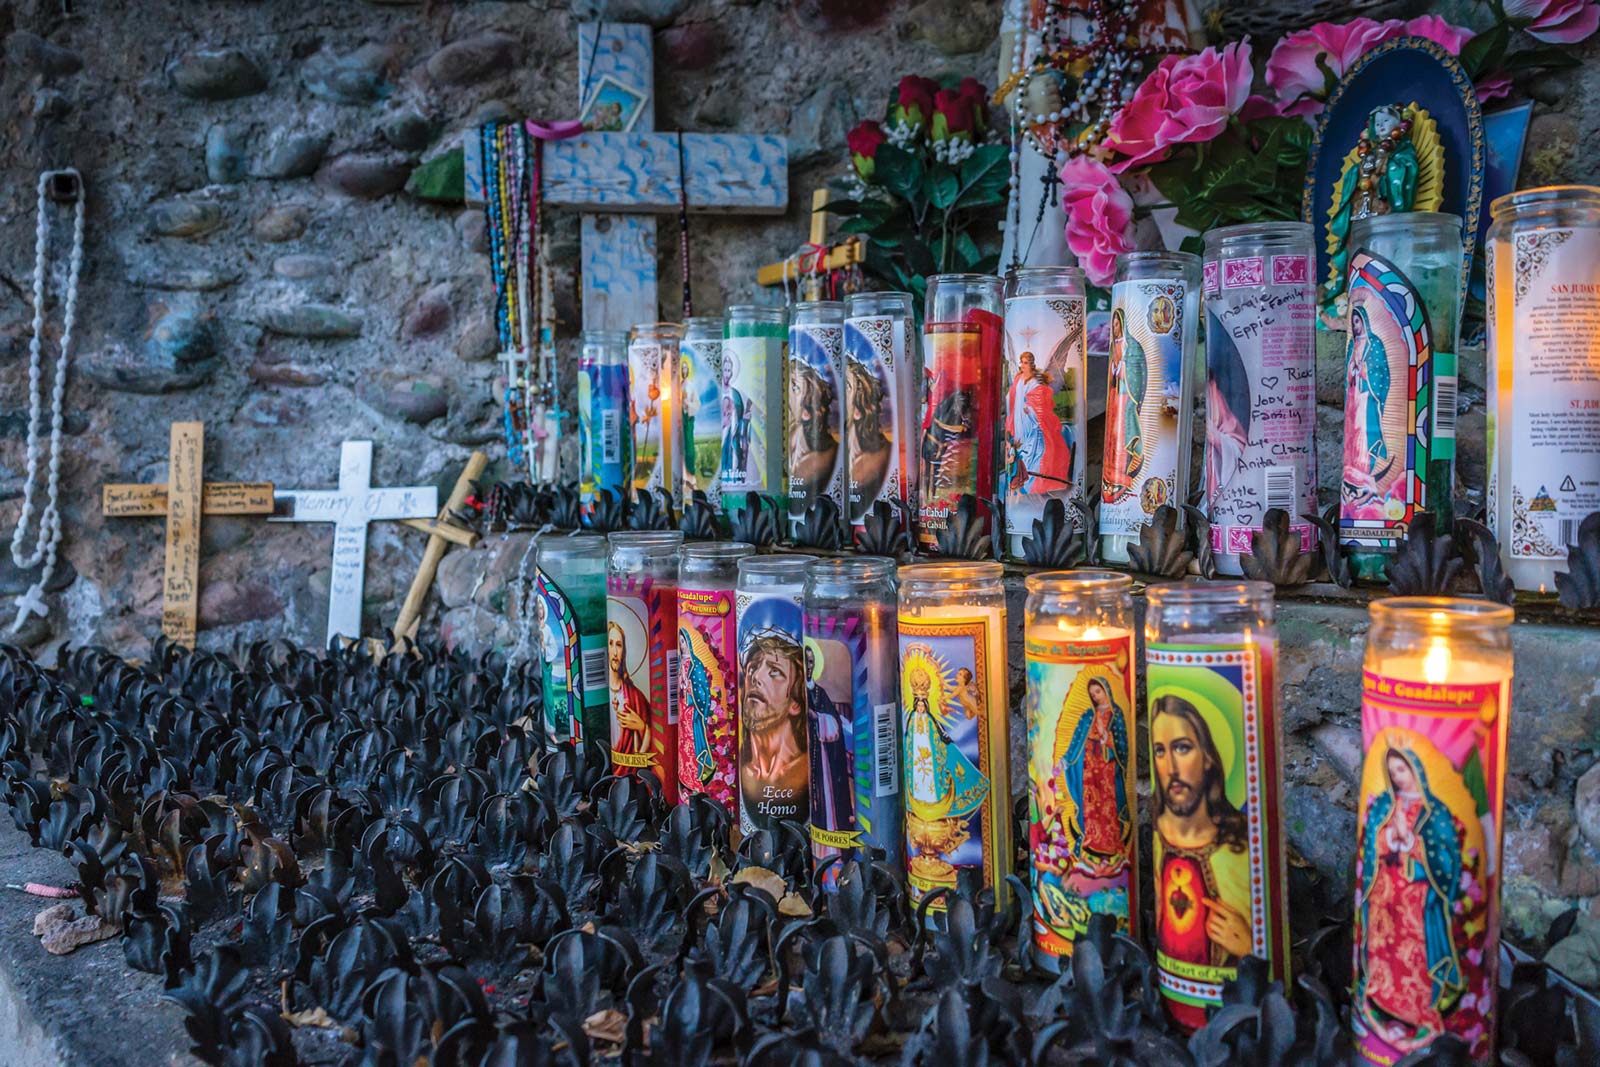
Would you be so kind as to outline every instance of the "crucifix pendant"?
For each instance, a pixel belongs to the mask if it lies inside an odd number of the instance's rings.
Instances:
[[[14,602],[17,609],[17,613],[9,632],[18,633],[31,615],[48,616],[48,608],[42,597],[42,585],[34,582],[22,595],[18,596]]]

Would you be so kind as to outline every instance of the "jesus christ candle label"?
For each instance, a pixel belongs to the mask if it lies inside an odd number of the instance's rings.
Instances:
[[[1156,981],[1172,1018],[1190,1031],[1205,1025],[1207,1009],[1221,1004],[1222,984],[1235,977],[1239,960],[1247,954],[1267,959],[1273,979],[1286,978],[1289,948],[1279,802],[1278,724],[1273,701],[1272,658],[1250,644],[1147,644],[1150,761],[1153,783]]]
[[[803,643],[803,615],[798,585],[792,594],[737,592],[740,715],[738,755],[741,833],[748,834],[762,828],[777,837],[782,820],[805,825],[809,818],[809,747]]]
[[[1132,746],[1135,735],[1133,649],[1131,632],[1108,640],[1046,637],[1049,627],[1033,627],[1026,638],[1030,772],[1035,800],[1030,826],[1035,908],[1034,929],[1037,947],[1054,956],[1071,955],[1073,939],[1086,933],[1091,915],[1108,914],[1115,918],[1118,930],[1138,939],[1137,875]]]
[[[1253,254],[1230,256],[1224,244],[1222,258],[1208,258],[1205,269],[1207,382],[1204,481],[1213,550],[1221,573],[1242,574],[1238,556],[1252,552],[1251,539],[1270,509],[1285,511],[1306,552],[1315,544],[1314,528],[1302,516],[1316,512],[1315,395],[1315,309],[1308,233],[1305,254],[1278,254],[1262,250],[1261,240],[1251,242]]]
[[[797,304],[789,334],[788,392],[785,429],[787,454],[790,530],[794,534],[810,509],[824,499],[833,501],[841,520],[844,515],[846,467],[842,445],[844,404],[843,305],[836,302],[820,301]]]
[[[695,589],[680,587],[678,599],[680,703],[677,773],[685,801],[694,793],[705,793],[733,814],[737,784],[736,743],[737,736],[736,623],[732,589]]]
[[[925,325],[924,397],[918,450],[920,502],[917,526],[918,548],[937,550],[939,534],[945,530],[963,495],[975,495],[979,514],[988,518],[995,487],[995,429],[999,421],[999,386],[993,379],[1002,362],[1000,353],[1002,320],[992,312],[973,308],[961,322],[930,322]]]
[[[1182,388],[1187,303],[1195,297],[1184,281],[1164,279],[1118,281],[1113,287],[1100,523],[1100,535],[1136,538],[1161,505],[1180,505],[1180,421],[1185,400]],[[1188,452],[1186,448],[1181,453],[1186,468]]]
[[[647,576],[614,574],[608,577],[607,658],[610,700],[611,761],[621,774],[648,767],[660,780],[664,799],[670,804],[677,802],[677,726],[678,634],[676,589]]]
[[[1085,300],[1082,291],[1069,295],[1008,297],[1005,304],[1005,469],[1007,556],[1021,559],[1023,538],[1032,535],[1034,521],[1042,518],[1046,502],[1053,498],[1066,502],[1083,491],[1087,453],[1081,446],[1087,435],[1087,410],[1084,390],[1086,349]]]
[[[1393,678],[1368,670],[1363,673],[1362,727],[1365,752],[1358,817],[1354,1008],[1351,1017],[1362,1061],[1386,1067],[1448,1033],[1467,1042],[1474,1063],[1490,1061],[1495,1023],[1493,1011],[1499,920],[1499,829],[1494,815],[1502,809],[1505,726],[1503,682],[1430,684]]]
[[[914,402],[899,385],[907,373],[909,318],[873,315],[847,319],[844,331],[845,361],[845,454],[849,467],[847,479],[849,521],[856,527],[862,526],[878,500],[908,504],[910,487],[908,450],[912,447],[902,427],[911,425],[901,406]]]

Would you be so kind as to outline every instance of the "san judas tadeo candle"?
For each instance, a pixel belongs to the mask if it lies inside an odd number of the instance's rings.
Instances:
[[[917,418],[919,414],[918,352],[911,293],[877,292],[849,295],[844,332],[845,366],[845,453],[848,458],[848,519],[858,531],[879,500],[909,508],[915,499],[918,447]]]
[[[678,584],[679,724],[676,770],[681,797],[686,800],[697,794],[707,794],[731,814],[736,813],[738,725],[738,674],[735,587],[739,561],[755,551],[751,545],[738,542],[685,545],[681,559]]]
[[[789,530],[794,537],[809,511],[830,500],[840,523],[844,519],[847,468],[843,429],[845,376],[843,346],[845,305],[837,301],[805,301],[794,305],[789,328],[788,383],[785,429],[788,474]]]
[[[627,532],[609,534],[609,548],[606,652],[610,702],[609,717],[612,765],[618,773],[634,774],[647,769],[658,779],[666,802],[677,803],[678,655],[677,592],[679,557],[684,536],[676,531]]]

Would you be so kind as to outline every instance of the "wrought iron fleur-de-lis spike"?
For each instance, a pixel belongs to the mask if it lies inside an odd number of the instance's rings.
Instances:
[[[793,529],[796,544],[805,547],[819,548],[828,551],[837,551],[845,545],[845,532],[842,515],[837,504],[831,497],[822,496],[812,502]]]
[[[1423,510],[1414,516],[1395,557],[1385,564],[1384,570],[1392,593],[1403,596],[1432,596],[1447,595],[1464,564],[1455,549],[1454,539],[1449,533],[1439,534],[1436,528],[1436,515]]]
[[[673,530],[678,527],[670,496],[661,489],[640,489],[635,491],[628,521],[629,528],[636,531],[655,530]]]
[[[1514,582],[1505,571],[1497,539],[1484,523],[1475,519],[1458,518],[1454,526],[1455,542],[1466,564],[1478,577],[1481,591],[1487,599],[1509,606],[1514,604],[1516,592]]]
[[[733,540],[746,542],[759,547],[769,547],[777,543],[779,536],[777,503],[769,495],[758,493],[751,493],[746,496],[745,506],[731,511],[731,535]]]
[[[1342,588],[1352,588],[1354,577],[1340,537],[1339,522],[1339,504],[1332,504],[1322,514],[1306,513],[1301,516],[1317,529],[1319,546],[1327,579]]]
[[[1251,552],[1241,555],[1240,564],[1245,576],[1253,580],[1269,582],[1277,586],[1298,586],[1310,581],[1316,560],[1313,554],[1302,551],[1301,533],[1291,527],[1289,514],[1285,510],[1273,508],[1264,513],[1262,528],[1251,534]]]
[[[854,533],[856,547],[864,554],[888,556],[897,559],[911,551],[908,509],[898,500],[878,499],[864,518],[862,524]]]
[[[615,490],[608,488],[597,489],[593,507],[585,524],[588,529],[598,533],[608,533],[627,528],[627,498]]]
[[[720,534],[720,525],[716,508],[710,503],[703,490],[696,489],[689,500],[685,502],[679,521],[679,528],[689,540],[710,540],[718,538]]]
[[[1179,578],[1185,575],[1195,554],[1187,548],[1185,533],[1179,527],[1179,512],[1170,505],[1160,505],[1153,514],[1150,522],[1141,528],[1138,541],[1129,547],[1129,562],[1134,569],[1148,574],[1170,578]]]
[[[1580,523],[1576,542],[1568,546],[1567,570],[1555,572],[1555,581],[1561,605],[1572,611],[1587,611],[1600,607],[1600,512],[1593,512]]]
[[[942,555],[963,559],[990,559],[994,553],[989,516],[980,513],[978,499],[974,494],[963,494],[954,509],[948,513],[945,528],[939,532],[936,540],[937,550]]]
[[[560,530],[576,530],[582,525],[582,519],[580,499],[576,487],[564,484],[556,486],[551,490],[549,520],[554,527]]]
[[[1045,502],[1042,516],[1032,522],[1031,535],[1025,535],[1022,540],[1024,561],[1031,565],[1056,568],[1069,568],[1082,560],[1085,554],[1085,540],[1081,526],[1074,523],[1064,502],[1058,498],[1051,498]]]
[[[1209,580],[1215,578],[1217,573],[1214,548],[1212,542],[1210,516],[1197,504],[1185,504],[1183,509],[1192,550],[1195,554],[1194,565],[1201,577]]]

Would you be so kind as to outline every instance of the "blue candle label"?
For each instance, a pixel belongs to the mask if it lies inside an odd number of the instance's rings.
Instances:
[[[587,381],[590,398],[587,406],[591,427],[588,443],[595,498],[607,491],[615,495],[619,501],[627,499],[631,492],[633,454],[629,410],[630,393],[628,367],[620,364],[592,366],[586,374],[580,371],[580,381]]]
[[[1184,303],[1194,295],[1182,281],[1140,280],[1119,282],[1113,286],[1100,524],[1101,535],[1137,536],[1159,507],[1184,503],[1176,499],[1179,456],[1178,443],[1185,330],[1193,328]]]
[[[685,500],[691,499],[694,491],[702,491],[713,508],[720,504],[721,490],[722,404],[722,339],[686,339],[680,343],[680,360],[682,411],[682,492]]]
[[[762,828],[776,834],[781,820],[805,824],[809,818],[810,761],[802,609],[799,597],[776,594],[757,594],[737,592],[737,620],[739,659],[739,748],[740,826],[745,835]]]

